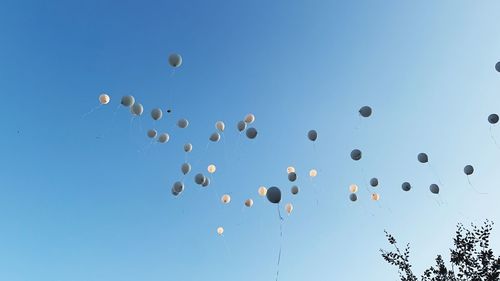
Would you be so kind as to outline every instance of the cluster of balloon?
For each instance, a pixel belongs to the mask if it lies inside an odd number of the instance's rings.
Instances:
[[[349,197],[350,201],[354,202],[357,201],[358,198],[357,197],[358,186],[356,184],[352,184],[349,186],[349,190],[350,194]]]
[[[245,116],[244,120],[238,122],[237,125],[237,129],[240,133],[244,131],[248,139],[255,139],[257,136],[258,132],[256,128],[247,126],[255,122],[255,115],[251,113],[250,113]]]

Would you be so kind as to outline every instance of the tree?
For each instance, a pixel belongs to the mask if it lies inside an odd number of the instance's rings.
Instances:
[[[437,256],[435,265],[426,270],[420,278],[421,281],[500,281],[500,256],[495,256],[490,248],[490,236],[494,222],[485,221],[481,228],[471,223],[471,228],[465,228],[462,224],[458,224],[454,240],[454,248],[450,250],[451,258],[450,256],[451,269],[447,267],[441,255]],[[412,270],[412,266],[409,261],[410,251],[410,247],[408,243],[402,251],[398,246],[396,240],[392,235],[385,231],[388,242],[394,247],[394,251],[390,251],[380,250],[383,258],[390,264],[397,267],[401,281],[417,281],[419,280]]]

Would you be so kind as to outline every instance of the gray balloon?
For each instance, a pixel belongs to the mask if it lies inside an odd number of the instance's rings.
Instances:
[[[203,174],[199,173],[197,174],[196,174],[194,179],[196,184],[200,185],[203,184],[204,180],[205,180],[205,176]]]
[[[161,109],[160,108],[156,108],[151,111],[151,116],[153,120],[159,120],[161,119],[163,114]]]
[[[292,194],[295,195],[299,193],[299,189],[298,186],[292,186],[291,191]]]
[[[370,181],[370,185],[373,187],[377,187],[379,183],[377,178],[372,178]]]
[[[206,177],[204,177],[204,180],[202,184],[203,187],[207,187],[210,183],[210,179]]]
[[[431,184],[429,188],[432,193],[434,194],[438,194],[439,192],[439,186],[436,184]]]
[[[350,155],[352,160],[357,161],[361,159],[362,157],[362,153],[359,149],[355,149],[353,150],[352,150]]]
[[[499,115],[495,114],[490,114],[488,117],[488,122],[491,124],[497,124],[499,120]]]
[[[179,128],[187,128],[189,124],[188,120],[187,120],[183,118],[183,119],[178,120],[177,124]]]
[[[292,173],[288,173],[288,180],[292,182],[296,181],[297,177],[297,174],[294,172],[290,172]]]
[[[427,163],[428,161],[428,157],[426,153],[419,153],[417,157],[418,161],[421,163]]]
[[[181,167],[181,170],[184,175],[188,174],[191,170],[191,165],[188,163],[183,163]]]
[[[172,54],[171,54],[168,59],[170,66],[174,67],[175,68],[180,67],[182,63],[182,57],[178,54],[174,54],[176,53]]]
[[[149,129],[151,130],[148,130],[147,135],[149,138],[155,138],[157,135],[157,131],[153,129]]]
[[[158,138],[158,142],[163,143],[165,143],[169,141],[169,135],[167,133],[163,133],[161,134],[160,134]]]
[[[172,195],[176,196],[176,197],[180,194],[174,190],[174,187],[172,187],[171,191]]]
[[[402,187],[402,190],[408,192],[406,191],[410,191],[411,187],[411,184],[407,182],[404,182],[401,187]]]
[[[121,100],[121,104],[126,107],[131,107],[135,102],[135,98],[133,96],[129,95],[125,96],[123,96]]]
[[[250,139],[254,139],[257,135],[257,130],[255,128],[251,127],[246,130],[246,136]]]
[[[315,130],[310,130],[308,133],[308,139],[312,141],[316,141],[318,136],[317,131]]]
[[[241,132],[245,130],[247,125],[244,121],[239,121],[237,124],[237,128],[239,132]]]
[[[185,152],[191,152],[193,147],[192,148],[192,144],[190,143],[186,143],[183,148]]]
[[[267,191],[266,196],[269,201],[274,204],[278,204],[281,200],[281,192],[279,188],[275,187],[270,187]]]
[[[468,176],[473,174],[474,173],[474,169],[472,165],[466,165],[464,168],[464,173]]]
[[[142,104],[138,103],[134,103],[131,108],[131,113],[134,115],[138,116],[142,115],[144,109],[143,108]]]
[[[500,72],[500,61],[496,63],[495,68],[497,72]]]
[[[178,181],[179,182],[175,182],[173,186],[173,190],[177,193],[179,193],[179,194],[183,192],[184,188],[184,184],[182,182]]]
[[[367,118],[365,117],[370,117],[372,113],[372,108],[368,106],[364,106],[359,109],[359,113],[361,116]]]
[[[214,142],[218,142],[220,139],[220,134],[217,132],[215,132],[211,134],[209,138],[210,141]]]
[[[356,199],[358,199],[356,194],[355,193],[351,193],[349,196],[350,201],[354,202],[358,200]]]

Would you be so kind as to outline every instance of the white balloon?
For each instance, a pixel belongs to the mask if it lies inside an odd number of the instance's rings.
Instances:
[[[221,198],[221,202],[224,204],[226,204],[230,203],[231,199],[231,198],[228,194],[224,194]]]
[[[248,113],[244,119],[244,122],[247,124],[252,124],[255,120],[255,116],[253,114],[249,113],[249,115]]]
[[[291,203],[287,203],[285,206],[285,212],[286,210],[287,214],[291,214],[291,213],[293,210],[293,205]]]
[[[216,129],[220,131],[221,132],[223,132],[225,128],[225,125],[223,121],[217,121],[215,125]]]
[[[109,103],[110,101],[110,96],[104,93],[99,96],[99,100],[100,104],[105,105]]]

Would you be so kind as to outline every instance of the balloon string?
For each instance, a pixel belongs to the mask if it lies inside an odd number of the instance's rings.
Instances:
[[[497,142],[495,137],[494,136],[492,130],[493,126],[490,126],[489,128],[490,136],[494,143],[497,149],[500,149],[500,147]]]
[[[81,118],[82,119],[86,118],[87,116],[91,114],[95,111],[99,109],[101,106],[102,105],[99,105],[93,108],[88,112],[82,115]]]
[[[440,185],[443,186],[443,184],[439,176],[439,175],[431,163],[429,161],[428,166],[430,167],[431,171],[437,179]]]
[[[113,116],[111,122],[108,127],[108,128],[101,136],[103,139],[105,135],[113,126],[116,118],[117,113],[120,108],[121,104],[118,104],[115,110],[114,111]]]
[[[472,184],[468,175],[467,178],[468,183],[473,190],[477,193],[483,195],[487,195],[488,193],[481,192],[476,189]]]
[[[276,276],[275,280],[278,281],[279,277],[279,273],[281,257],[282,252],[283,234],[283,222],[284,220],[282,216],[281,217],[280,206],[281,205],[277,204],[278,215],[280,219],[280,245],[278,257],[277,264],[277,269]]]

